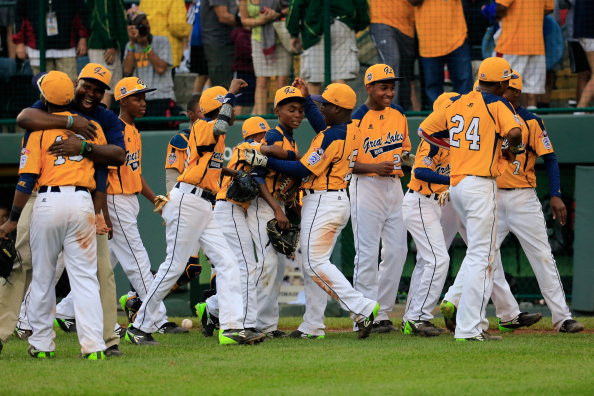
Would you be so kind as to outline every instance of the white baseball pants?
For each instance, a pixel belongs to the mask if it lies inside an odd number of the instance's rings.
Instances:
[[[99,292],[99,283],[97,277],[97,247],[95,233],[95,213],[91,196],[87,191],[76,191],[74,186],[60,187],[60,192],[51,192],[39,193],[34,205],[31,223],[31,247],[33,263],[33,274],[30,299],[35,303],[30,305],[29,318],[33,333],[28,342],[38,351],[55,351],[53,323],[56,303],[55,290],[56,262],[59,254],[63,250],[65,266],[68,272],[71,288],[74,298],[74,308],[77,321],[77,332],[82,354],[102,351],[106,349],[103,339],[103,312]]]
[[[393,309],[397,294],[401,276],[407,253],[407,233],[403,220],[402,211],[403,193],[401,183],[399,178],[353,175],[349,188],[350,196],[352,201],[351,208],[352,223],[356,253],[354,267],[353,286],[367,298],[379,302],[380,308],[376,320],[388,320],[388,315]],[[382,240],[381,261],[378,265],[378,258],[380,239]]]
[[[411,282],[411,288],[406,310],[402,320],[405,321],[409,320],[416,321],[433,319],[432,311],[438,303],[447,275],[449,264],[449,257],[444,240],[444,235],[440,223],[441,209],[434,193],[429,197],[414,191],[408,191],[403,200],[402,208],[404,223],[415,241],[417,248],[417,259]]]
[[[212,213],[212,204],[201,197],[203,190],[193,185],[181,182],[170,193],[170,201],[163,208],[162,216],[166,223],[167,255],[165,260],[160,266],[157,274],[138,313],[133,326],[145,332],[150,333],[156,331],[155,322],[158,318],[160,305],[163,300],[184,270],[188,260],[198,245],[202,248],[206,256],[217,266],[217,288],[219,297],[220,311],[219,319],[222,330],[243,329],[243,303],[240,282],[240,275],[237,261]]]

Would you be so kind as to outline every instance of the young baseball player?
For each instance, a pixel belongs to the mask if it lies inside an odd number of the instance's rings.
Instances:
[[[376,164],[386,161],[393,161],[393,172],[388,175],[366,174],[354,175],[349,187],[354,243],[356,253],[354,265],[353,286],[366,297],[379,302],[380,310],[377,316],[374,331],[384,332],[397,330],[388,317],[394,306],[401,276],[407,253],[407,237],[402,214],[403,191],[400,180],[404,175],[402,169],[403,157],[408,155],[411,149],[407,121],[402,108],[391,103],[395,93],[395,82],[402,79],[395,76],[391,67],[384,64],[377,64],[368,68],[365,74],[364,81],[368,96],[366,101],[353,114],[353,123],[360,129],[362,136],[358,150],[357,162],[367,164]],[[378,266],[378,254],[382,240],[381,259]]]
[[[243,80],[234,79],[231,83],[229,92],[222,87],[212,87],[203,93],[200,102],[200,107],[207,118],[216,118],[216,121],[198,122],[193,125],[189,140],[190,157],[188,166],[170,193],[170,200],[163,208],[162,216],[166,223],[167,247],[167,257],[161,265],[133,324],[127,329],[126,339],[135,344],[155,345],[159,343],[150,335],[156,330],[155,322],[159,314],[159,305],[186,267],[186,263],[197,247],[201,247],[217,268],[217,288],[219,292],[220,316],[219,344],[251,344],[261,340],[266,336],[243,328],[243,304],[238,263],[213,215],[209,196],[219,189],[218,182],[221,173],[225,143],[225,133],[234,120],[232,107],[235,95],[241,87],[248,86]]]
[[[56,299],[54,281],[58,256],[63,249],[65,264],[68,272],[75,305],[75,312],[78,323],[78,335],[81,348],[81,357],[93,360],[104,359],[105,344],[103,340],[103,317],[97,277],[97,247],[95,235],[96,230],[106,232],[107,228],[101,214],[101,199],[97,193],[93,199],[90,192],[99,184],[105,182],[104,175],[95,179],[94,163],[86,157],[85,145],[93,143],[106,144],[104,134],[99,127],[97,139],[83,142],[83,147],[77,156],[62,156],[49,153],[51,145],[57,141],[72,139],[63,129],[46,130],[28,134],[22,152],[19,172],[20,176],[9,221],[0,228],[0,237],[4,237],[16,228],[21,213],[31,194],[36,183],[40,186],[33,210],[30,232],[31,250],[34,268],[31,286],[31,300],[35,302],[29,312],[29,321],[34,332],[28,339],[30,346],[27,353],[36,358],[53,358],[55,350],[53,324]],[[42,100],[51,113],[69,116],[76,116],[66,110],[74,97],[74,86],[66,74],[57,71],[36,75],[37,84],[42,94]]]
[[[509,85],[509,80],[516,77],[505,59],[493,57],[483,61],[479,69],[479,83],[478,90],[451,99],[451,105],[441,107],[424,120],[419,129],[419,135],[431,142],[436,139],[449,137],[450,151],[450,193],[453,206],[468,230],[468,248],[463,264],[466,268],[458,311],[455,338],[459,340],[472,340],[481,341],[498,339],[487,335],[480,326],[492,288],[494,265],[497,217],[496,202],[497,188],[495,178],[500,175],[506,161],[513,162],[520,149],[522,123],[507,100],[501,97]],[[503,138],[507,138],[509,147],[502,152],[501,146]]]
[[[346,190],[346,186],[351,177],[359,146],[359,131],[350,118],[356,103],[356,96],[353,90],[345,84],[330,84],[323,94],[307,98],[305,108],[308,119],[318,134],[314,139],[306,155],[298,161],[284,161],[266,157],[252,150],[246,150],[246,161],[268,167],[278,172],[302,179],[302,187],[304,191],[301,227],[301,236],[302,264],[305,271],[318,286],[340,303],[342,308],[351,312],[351,318],[358,324],[358,338],[367,338],[373,327],[374,320],[380,308],[377,302],[364,297],[362,293],[355,290],[344,276],[329,260],[335,243],[341,231],[347,224],[350,212],[350,203]],[[321,309],[321,313],[312,311],[312,316],[323,319],[325,303],[311,304],[312,309]],[[305,330],[300,327],[299,331],[306,336],[315,334],[307,331],[323,329],[323,325],[313,324],[317,329]],[[307,96],[305,83],[299,79],[295,83]],[[320,110],[313,104],[312,99],[323,104]],[[311,288],[311,283],[306,283],[305,288]],[[309,289],[306,294],[314,295]]]

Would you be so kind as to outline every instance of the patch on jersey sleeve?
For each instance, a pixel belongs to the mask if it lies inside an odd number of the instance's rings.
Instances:
[[[549,138],[546,136],[542,138],[543,146],[544,144],[545,149],[550,150],[551,148],[551,144]]]
[[[23,169],[25,167],[28,157],[27,155],[22,155],[20,159],[20,169]]]
[[[168,158],[168,162],[171,166],[172,165],[177,161],[177,154],[174,152],[173,152],[169,154]]]
[[[31,153],[30,152],[27,148],[23,148],[21,151],[22,156],[23,155]]]
[[[545,137],[549,136],[548,135],[546,130],[543,130],[541,134],[540,133],[539,138],[542,138],[543,136]]]
[[[321,160],[321,156],[316,152],[315,151],[311,153],[307,160],[309,164],[313,166]]]
[[[423,163],[428,166],[431,166],[432,165],[433,161],[432,157],[426,156],[423,159]]]
[[[514,117],[517,123],[518,123],[521,127],[522,123],[518,115],[516,114],[514,114]]]

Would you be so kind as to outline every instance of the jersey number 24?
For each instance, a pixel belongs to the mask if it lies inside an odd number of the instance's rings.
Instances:
[[[479,117],[473,117],[471,121],[466,130],[465,138],[470,144],[468,149],[475,151],[480,151]],[[461,115],[457,114],[451,118],[451,123],[457,124],[449,129],[450,139],[450,146],[460,148],[460,139],[457,135],[464,131],[465,125],[465,120]]]

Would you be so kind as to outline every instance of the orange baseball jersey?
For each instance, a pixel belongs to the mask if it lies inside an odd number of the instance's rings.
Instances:
[[[545,55],[545,49],[543,29],[545,10],[554,10],[554,0],[497,0],[498,4],[508,7],[507,14],[500,20],[501,30],[501,34],[497,41],[495,51],[502,54],[521,55]]]
[[[320,133],[314,138],[310,147],[306,155],[300,160],[302,164],[310,170],[312,174],[303,179],[302,188],[317,190],[337,190],[346,188],[348,182],[352,176],[352,171],[357,158],[361,140],[360,132],[354,123],[347,124],[338,124],[331,127]]]
[[[415,32],[414,10],[412,5],[406,0],[373,0],[369,2],[371,23],[385,24],[394,27],[404,34],[414,39]]]
[[[190,150],[188,165],[183,174],[179,176],[178,181],[195,185],[205,190],[216,194],[220,189],[219,180],[223,164],[225,145],[225,135],[215,136],[213,132],[215,120],[205,122],[196,122],[192,127],[188,144]]]
[[[69,138],[65,131],[61,129],[54,129],[29,134],[21,153],[19,174],[28,173],[39,175],[36,185],[43,186],[73,186],[86,187],[93,191],[96,186],[94,178],[95,169],[93,161],[80,155],[65,157],[48,154],[48,149],[54,142],[64,140]],[[88,142],[100,145],[107,144],[103,131],[98,123],[92,121],[97,129],[97,138]],[[53,114],[67,116],[78,116],[69,112],[60,112]]]
[[[467,27],[463,11],[461,0],[424,0],[421,5],[414,7],[414,15],[416,30],[419,41],[419,52],[422,57],[435,57],[444,56],[452,52],[461,46],[467,38]]]
[[[517,154],[514,162],[508,164],[505,170],[501,176],[497,178],[497,182],[498,188],[536,188],[536,178],[534,168],[537,157],[554,152],[553,148],[545,128],[543,121],[538,117],[524,108],[521,107],[517,109],[518,115],[523,119],[525,126],[522,130],[522,140],[525,149],[523,153]]]
[[[184,129],[170,140],[167,150],[167,156],[165,165],[165,169],[177,169],[181,175],[184,171],[188,162],[188,154],[187,150],[191,129]]]
[[[419,132],[427,134],[437,138],[445,138],[449,137],[450,141],[451,185],[455,186],[467,175],[490,177],[500,176],[506,165],[506,161],[501,155],[501,148],[503,140],[511,129],[523,127],[521,121],[508,101],[501,97],[485,92],[472,91],[468,94],[450,98],[452,103],[442,106],[427,117],[420,125]]]
[[[449,151],[445,149],[432,145],[422,139],[417,150],[414,166],[411,175],[411,179],[408,185],[409,189],[416,191],[424,195],[429,195],[434,193],[438,194],[444,191],[448,188],[448,185],[430,183],[417,179],[414,172],[415,169],[423,168],[427,168],[443,176],[449,176],[450,172],[450,166]]]
[[[394,161],[394,170],[392,174],[401,177],[403,176],[401,156],[403,151],[410,152],[411,146],[409,137],[407,120],[401,107],[393,104],[381,111],[370,110],[364,103],[353,114],[353,123],[359,128],[361,135],[360,144],[358,152],[357,162],[370,164],[379,163],[386,161]]]
[[[245,163],[244,149],[251,148],[260,151],[261,143],[258,143],[250,139],[249,139],[240,143],[233,149],[232,156],[227,165],[228,168],[236,170],[245,170],[248,174],[251,170],[251,166]],[[231,183],[232,177],[221,175],[221,189],[217,194],[216,199],[227,199],[226,195],[229,184]],[[249,202],[241,203],[229,200],[245,208],[249,207]]]
[[[142,172],[141,168],[142,146],[140,134],[136,127],[121,120],[124,128],[123,132],[126,148],[126,159],[124,164],[119,167],[109,167],[107,187],[107,194],[132,194],[139,193],[142,189],[142,185],[141,176]]]
[[[298,148],[293,136],[285,131],[281,125],[277,125],[274,129],[269,130],[262,141],[263,145],[276,145],[288,151],[297,152]],[[280,176],[276,171],[268,169],[265,181],[270,194],[274,194],[279,182]]]

